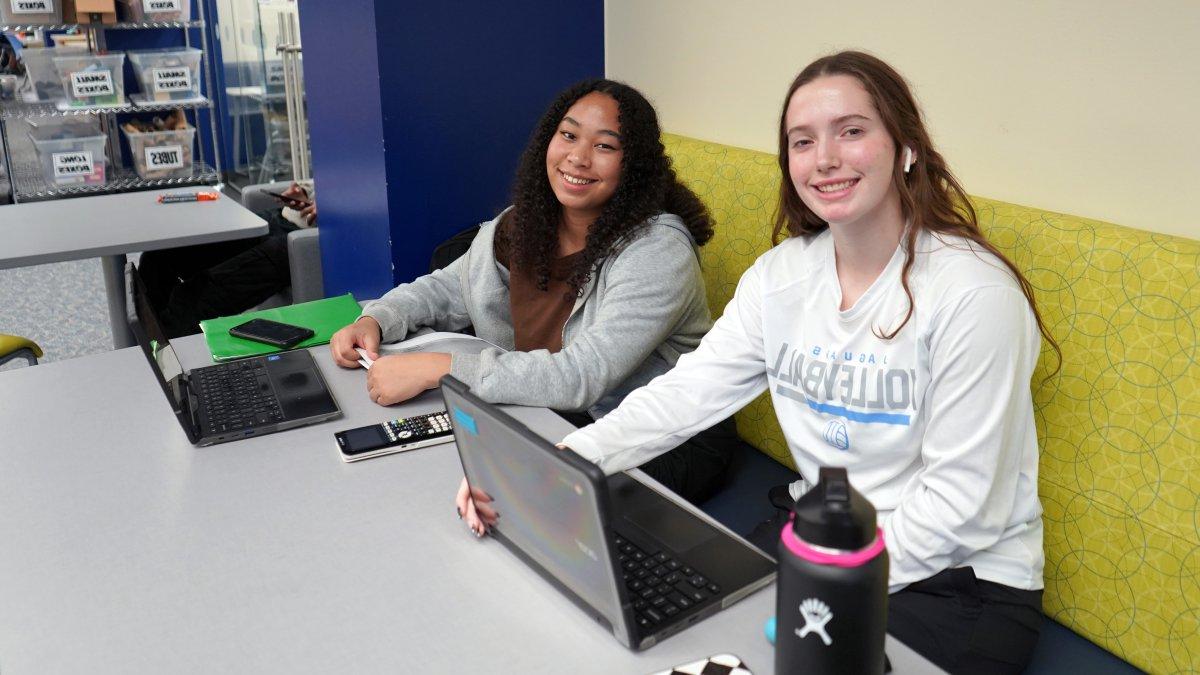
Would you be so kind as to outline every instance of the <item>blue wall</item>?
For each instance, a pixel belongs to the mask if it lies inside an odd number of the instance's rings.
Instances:
[[[385,167],[375,20],[375,0],[300,0],[299,9],[304,60],[306,94],[314,177],[317,182],[320,237],[326,296],[353,292],[357,298],[378,297],[391,283],[389,212]]]
[[[463,228],[491,218],[506,205],[516,163],[540,114],[558,91],[579,79],[603,75],[603,0],[562,3],[520,0],[502,2],[396,3],[389,0],[352,0],[337,3],[299,0],[314,169],[320,195],[321,243],[326,295],[351,291],[361,298],[376,296],[427,271],[430,254],[435,245]]]

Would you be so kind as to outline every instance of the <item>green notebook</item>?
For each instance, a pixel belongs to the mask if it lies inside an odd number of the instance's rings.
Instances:
[[[227,332],[230,328],[254,318],[262,318],[309,328],[314,331],[314,336],[302,342],[292,349],[298,349],[328,343],[334,333],[341,328],[355,321],[361,314],[361,308],[351,293],[340,296],[247,313],[234,316],[213,318],[200,323],[206,342],[214,360],[218,362],[281,351],[278,347],[232,336]]]

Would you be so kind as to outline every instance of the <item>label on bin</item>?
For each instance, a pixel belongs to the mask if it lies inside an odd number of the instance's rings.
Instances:
[[[284,86],[284,71],[282,62],[274,62],[266,64],[266,81],[268,86],[276,85],[279,86]]]
[[[142,0],[143,9],[145,13],[172,12],[176,12],[181,11],[181,0]]]
[[[183,154],[181,145],[169,145],[165,146],[146,147],[144,151],[145,157],[145,163],[148,170],[180,169],[184,166]]]
[[[14,14],[37,14],[52,13],[54,10],[53,0],[10,0],[11,9]]]
[[[192,87],[190,69],[186,67],[169,67],[165,68],[152,68],[153,90],[157,92],[191,91]]]
[[[86,70],[71,73],[71,83],[74,98],[82,98],[104,96],[115,94],[111,70]]]
[[[73,152],[52,153],[53,172],[55,180],[77,177],[84,177],[92,174],[94,170],[93,161],[93,155],[91,151],[73,151]]]

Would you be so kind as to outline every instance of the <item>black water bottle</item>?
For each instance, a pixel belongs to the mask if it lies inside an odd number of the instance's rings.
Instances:
[[[845,468],[821,467],[818,483],[795,503],[791,517],[782,530],[778,548],[777,616],[775,674],[797,673],[883,673],[885,669],[884,640],[886,634],[888,561],[882,530],[876,526],[876,511],[869,501],[850,486]]]

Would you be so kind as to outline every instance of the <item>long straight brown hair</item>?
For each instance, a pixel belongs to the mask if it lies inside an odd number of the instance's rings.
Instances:
[[[893,181],[900,197],[902,214],[911,225],[904,234],[906,255],[900,281],[910,304],[902,322],[888,334],[877,328],[879,338],[891,340],[910,321],[913,311],[913,298],[909,282],[916,236],[922,230],[965,238],[992,254],[1005,265],[1018,282],[1034,314],[1040,333],[1051,345],[1059,358],[1054,373],[1061,367],[1061,349],[1046,327],[1038,310],[1030,283],[1011,261],[986,239],[979,227],[977,215],[964,190],[933,145],[924,124],[921,112],[905,79],[884,61],[864,52],[844,51],[817,59],[800,72],[789,87],[780,117],[778,162],[781,170],[780,196],[772,236],[773,243],[779,243],[784,230],[791,236],[814,235],[828,228],[828,224],[804,204],[790,179],[786,119],[788,106],[796,90],[822,76],[843,75],[855,78],[867,91],[889,134],[897,145]],[[911,146],[915,160],[909,173],[904,172],[899,147]]]

